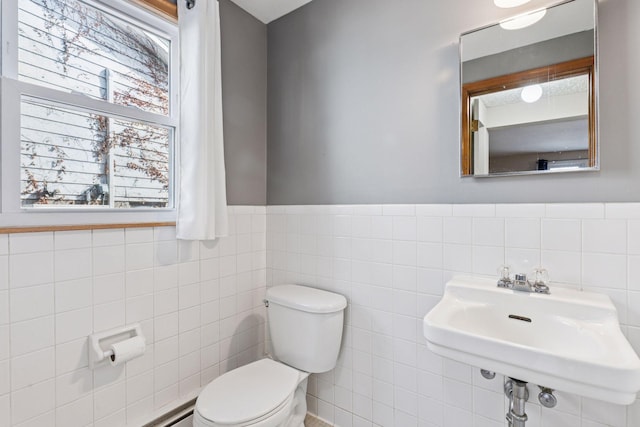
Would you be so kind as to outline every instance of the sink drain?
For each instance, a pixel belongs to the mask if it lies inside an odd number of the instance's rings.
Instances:
[[[527,317],[515,315],[512,314],[508,316],[511,319],[513,319],[530,323],[532,322],[532,319]]]

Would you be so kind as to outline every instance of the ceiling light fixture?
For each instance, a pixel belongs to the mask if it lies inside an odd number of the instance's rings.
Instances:
[[[494,4],[498,7],[503,8],[511,8],[520,6],[529,2],[531,0],[494,0]]]
[[[514,17],[500,22],[500,27],[506,30],[515,30],[524,28],[532,25],[536,23],[542,19],[546,14],[546,8],[538,11],[525,14]]]
[[[531,85],[523,88],[521,95],[522,100],[527,103],[534,103],[542,97],[543,93],[543,88],[538,84],[534,84],[536,85]]]

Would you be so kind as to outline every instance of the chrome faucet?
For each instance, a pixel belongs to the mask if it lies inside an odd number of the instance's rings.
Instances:
[[[518,291],[526,292],[530,292],[531,290],[531,286],[528,281],[527,278],[526,274],[515,274],[515,278],[513,282],[513,286],[512,289]]]
[[[499,270],[501,275],[497,282],[497,286],[503,288],[511,289],[515,291],[548,294],[550,294],[550,290],[547,284],[548,280],[548,271],[542,268],[538,268],[534,270],[535,280],[528,280],[526,274],[515,274],[514,279],[510,279],[509,268],[505,266]]]

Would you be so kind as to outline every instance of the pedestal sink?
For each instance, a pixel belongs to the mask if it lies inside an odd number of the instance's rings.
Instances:
[[[496,280],[468,277],[456,277],[447,284],[442,299],[424,318],[424,333],[430,349],[436,354],[527,382],[531,382],[545,387],[618,404],[631,404],[640,388],[640,360],[621,331],[616,310],[608,296],[553,286],[550,295],[520,292],[496,287]]]

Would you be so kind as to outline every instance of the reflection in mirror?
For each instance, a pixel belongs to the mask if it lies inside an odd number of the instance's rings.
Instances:
[[[461,36],[462,110],[461,175],[466,176],[487,176],[593,170],[598,168],[595,60],[595,2],[591,0],[572,0],[563,4],[505,21]]]

